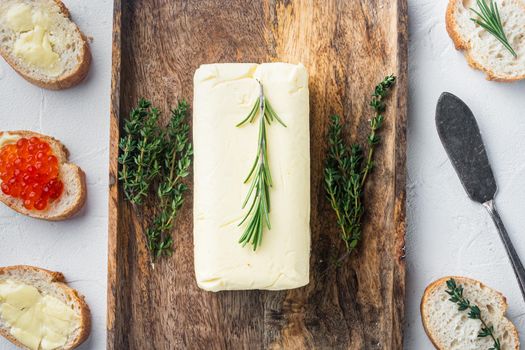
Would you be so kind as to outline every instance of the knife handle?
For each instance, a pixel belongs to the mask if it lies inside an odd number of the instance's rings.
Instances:
[[[504,245],[510,260],[520,288],[522,295],[525,301],[525,270],[517,253],[512,243],[504,226],[503,222],[496,209],[495,204],[494,199],[482,204],[487,210],[491,216],[498,230],[501,239]]]

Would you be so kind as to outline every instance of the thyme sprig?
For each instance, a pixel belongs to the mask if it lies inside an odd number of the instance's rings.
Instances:
[[[121,181],[126,199],[135,205],[142,205],[149,192],[151,184],[160,171],[160,166],[158,160],[162,147],[162,132],[158,125],[158,120],[160,115],[159,110],[151,107],[151,102],[144,99],[140,99],[137,107],[132,110],[130,114],[129,119],[125,121],[124,126],[125,137],[121,138],[119,145],[121,152],[118,160],[121,167],[119,174],[119,180]]]
[[[186,119],[188,104],[184,101],[179,102],[177,108],[173,110],[169,123],[165,129],[160,126],[159,121],[160,113],[157,108],[153,108],[151,102],[144,99],[140,99],[137,107],[132,110],[128,119],[124,124],[124,130],[125,136],[120,139],[119,146],[121,153],[118,160],[121,167],[119,174],[119,179],[122,185],[126,199],[134,205],[135,209],[144,205],[147,197],[155,191],[157,198],[155,202],[157,215],[151,221],[145,232],[148,250],[150,251],[153,261],[162,256],[171,255],[173,247],[173,240],[171,234],[176,216],[183,202],[183,195],[187,187],[182,181],[189,173],[189,169],[193,152],[192,146],[188,136],[189,132],[189,126]]]
[[[176,216],[183,203],[183,195],[188,188],[181,180],[189,175],[189,168],[191,164],[191,157],[193,153],[193,149],[188,137],[190,128],[186,120],[187,116],[188,104],[183,99],[173,111],[163,138],[161,155],[159,160],[161,165],[160,174],[160,181],[157,187],[157,195],[159,211],[146,233],[148,247],[151,252],[154,260],[164,255],[171,255],[173,247],[173,239],[171,234]]]
[[[490,336],[494,343],[492,347],[488,350],[501,350],[501,344],[499,338],[496,338],[494,332],[494,328],[491,324],[490,327],[487,322],[482,318],[480,309],[477,305],[471,304],[469,300],[463,296],[463,287],[459,284],[457,284],[455,280],[452,278],[446,281],[447,288],[446,293],[450,296],[449,301],[450,301],[458,305],[458,310],[461,311],[469,310],[468,313],[468,317],[471,319],[476,319],[480,321],[482,325],[481,329],[478,334],[478,337],[482,338],[485,337]]]
[[[248,175],[244,181],[244,183],[252,182],[242,206],[242,210],[246,208],[251,198],[252,201],[248,210],[239,225],[240,226],[246,223],[245,229],[238,242],[244,246],[250,243],[255,251],[262,241],[264,228],[271,229],[271,224],[269,216],[271,210],[270,197],[270,189],[273,184],[268,157],[267,132],[267,128],[274,120],[286,127],[283,121],[277,115],[264,94],[264,89],[262,84],[258,81],[260,88],[260,94],[247,117],[236,125],[240,127],[254,122],[259,115],[259,126],[257,155],[250,170]]]
[[[510,44],[505,33],[498,8],[498,6],[496,2],[492,0],[487,4],[486,0],[477,0],[479,11],[472,8],[470,9],[480,18],[471,18],[472,21],[477,24],[483,28],[499,40],[510,53],[515,57],[517,57],[517,54]]]
[[[359,144],[348,145],[343,138],[343,126],[339,116],[335,115],[331,117],[328,135],[329,148],[325,168],[325,189],[329,201],[337,217],[337,223],[341,232],[341,238],[345,243],[348,254],[356,247],[361,238],[362,230],[362,220],[364,212],[363,199],[363,194],[367,179],[374,166],[373,158],[375,149],[380,141],[378,133],[384,121],[383,113],[386,107],[384,100],[397,79],[391,74],[375,87],[370,104],[375,113],[374,117],[369,122],[370,132],[367,138],[368,152],[364,158],[363,149]]]

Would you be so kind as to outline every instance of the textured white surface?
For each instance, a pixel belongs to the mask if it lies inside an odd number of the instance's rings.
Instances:
[[[112,0],[83,1],[79,0],[64,0],[76,22],[84,33],[94,39],[91,44],[93,63],[87,80],[77,87],[62,91],[43,90],[26,82],[1,59],[0,62],[0,130],[29,129],[51,135],[61,140],[70,150],[70,159],[84,169],[87,175],[88,193],[86,206],[78,216],[65,222],[51,223],[28,218],[17,214],[0,204],[0,266],[19,264],[29,264],[63,272],[71,285],[85,295],[92,312],[93,327],[91,337],[80,349],[105,349],[105,322],[107,251],[107,218],[109,102],[111,55]],[[0,342],[0,350],[11,350],[16,348],[2,338]]]
[[[448,91],[456,94],[469,104],[477,118],[499,187],[497,202],[502,217],[519,254],[525,262],[525,219],[523,201],[525,197],[525,120],[523,114],[525,107],[525,83],[505,84],[486,81],[483,74],[468,67],[463,55],[455,49],[446,32],[444,20],[447,0],[409,0],[410,50],[409,54],[410,84],[408,147],[407,213],[408,217],[407,248],[408,280],[406,302],[407,313],[406,318],[405,348],[410,350],[433,349],[422,328],[419,312],[420,299],[427,284],[445,275],[463,275],[478,279],[506,295],[509,303],[508,317],[514,321],[520,332],[525,332],[525,307],[506,254],[495,229],[488,215],[482,207],[468,199],[444,151],[437,134],[434,121],[436,103],[441,92]]]
[[[500,211],[519,254],[525,259],[525,220],[523,200],[525,196],[525,128],[525,83],[504,84],[485,81],[483,74],[469,68],[462,54],[455,50],[445,30],[444,17],[447,0],[409,0],[410,46],[410,90],[408,142],[408,221],[407,250],[408,282],[407,286],[405,348],[409,350],[433,349],[422,328],[419,313],[419,301],[426,285],[443,275],[458,274],[479,279],[508,296],[510,318],[516,323],[519,331],[525,333],[525,307],[504,250],[490,219],[482,208],[467,198],[449,162],[436,133],[434,122],[435,103],[442,91],[449,91],[458,95],[470,105],[478,119],[500,188],[497,199]],[[26,83],[0,59],[0,129],[32,129],[56,136],[69,147],[72,159],[86,170],[89,190],[86,208],[75,219],[61,223],[47,223],[22,217],[0,205],[0,265],[33,264],[64,272],[71,285],[85,294],[93,312],[93,334],[81,349],[101,350],[105,345],[105,319],[107,240],[107,174],[112,0],[65,0],[74,18],[84,32],[94,38],[92,45],[94,60],[88,80],[76,88],[59,92],[45,91]],[[0,350],[13,350],[13,346],[0,338]]]

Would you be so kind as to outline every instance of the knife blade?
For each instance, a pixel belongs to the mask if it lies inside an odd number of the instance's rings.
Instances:
[[[463,101],[453,94],[445,92],[439,97],[436,113],[436,124],[439,136],[464,188],[471,199],[480,203],[484,203],[494,198],[497,191],[497,185],[488,158],[477,122],[471,110]]]
[[[503,222],[496,209],[494,200],[497,190],[497,186],[477,122],[470,108],[458,97],[445,91],[439,98],[436,110],[436,126],[440,139],[463,186],[468,195],[472,200],[482,204],[490,214],[497,228],[510,260],[522,294],[525,301],[525,270],[505,228]]]

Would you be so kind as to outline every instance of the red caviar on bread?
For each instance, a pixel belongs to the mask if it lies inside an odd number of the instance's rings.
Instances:
[[[58,160],[48,142],[34,136],[28,139],[24,137],[19,139],[16,143],[3,146],[0,150],[0,180],[2,180],[0,187],[4,194],[22,200],[25,208],[29,210],[44,210],[48,207],[48,203],[58,199],[62,194],[64,187],[63,183],[59,178],[59,167]]]

